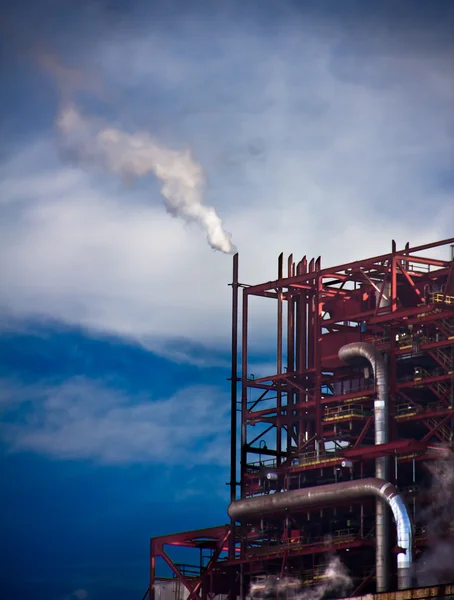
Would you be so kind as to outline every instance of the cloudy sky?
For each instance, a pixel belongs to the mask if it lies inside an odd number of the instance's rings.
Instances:
[[[275,278],[278,253],[321,257],[325,266],[389,251],[391,242],[421,244],[453,235],[454,5],[449,1],[307,0],[213,1],[24,0],[10,3],[1,20],[0,223],[0,375],[3,554],[2,578],[7,600],[35,597],[47,600],[141,598],[147,586],[148,537],[162,533],[223,523],[227,520],[229,352],[231,255],[213,249],[208,242],[230,240],[240,251],[241,281],[254,283]],[[266,375],[272,343],[272,305],[254,307],[251,371]]]

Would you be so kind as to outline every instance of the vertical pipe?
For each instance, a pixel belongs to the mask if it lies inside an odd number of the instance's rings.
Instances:
[[[377,592],[388,592],[390,566],[389,562],[390,544],[389,536],[390,526],[390,516],[387,505],[381,500],[377,498],[376,503],[376,568]],[[373,370],[377,394],[377,398],[374,403],[375,437],[375,444],[380,445],[389,442],[388,429],[388,407],[389,403],[388,394],[388,386],[385,359],[375,351]],[[375,476],[387,481],[389,477],[389,457],[378,457],[376,461]]]
[[[306,370],[307,366],[307,292],[303,291],[300,295],[301,302],[300,313],[300,320],[299,324],[300,330],[300,363],[297,367],[301,373]],[[306,256],[304,256],[300,264],[300,275],[308,273],[308,265]]]
[[[392,239],[392,247],[391,270],[391,312],[397,311],[397,259],[395,255],[396,251],[396,242]]]
[[[298,375],[301,370],[300,367],[301,358],[300,354],[300,336],[301,332],[300,325],[300,315],[301,309],[302,291],[295,297],[295,308],[296,312],[295,317],[295,325],[296,323],[295,332],[295,370]],[[296,266],[296,274],[299,275],[301,274],[301,268],[302,262],[298,262]]]
[[[236,451],[237,435],[237,404],[238,368],[238,290],[239,286],[238,279],[238,254],[236,253],[233,258],[232,298],[232,322],[231,347],[231,423],[230,486],[230,501],[233,502],[236,498],[236,467],[237,455]],[[231,519],[231,524],[232,532],[229,538],[229,557],[231,561],[235,558],[235,521]]]
[[[241,369],[241,387],[242,391],[241,402],[241,440],[240,463],[240,497],[244,499],[245,493],[245,477],[247,465],[247,422],[246,415],[247,411],[248,387],[248,362],[247,358],[248,348],[248,293],[247,289],[243,288],[242,309],[242,318]],[[243,523],[241,524],[240,543],[240,557],[243,558],[246,550],[246,531]],[[240,566],[240,600],[244,600],[243,562]]]
[[[155,561],[156,563],[154,544],[153,540],[150,540],[150,571],[149,594],[149,600],[155,600]]]
[[[296,296],[294,301],[295,311],[295,371],[297,380],[302,386],[301,369],[301,337],[302,333],[301,324],[302,296],[301,290]],[[299,449],[302,443],[301,414],[301,408],[303,400],[302,392],[298,391],[295,395],[295,400],[296,408],[295,412],[297,417],[295,429],[297,450],[299,453]],[[296,275],[300,275],[302,271],[302,260],[296,264]]]
[[[407,270],[408,266],[408,262],[406,260],[402,260],[402,266],[404,270]],[[410,243],[408,242],[406,242],[405,247],[404,249],[407,254],[410,248]]]
[[[278,287],[277,292],[277,373],[278,375],[282,374],[283,360],[283,310],[282,289]],[[282,442],[282,399],[281,382],[278,380],[277,389],[277,397],[276,440],[276,463],[279,467],[281,462]],[[283,277],[283,253],[280,253],[278,260],[278,278],[280,281]]]
[[[308,377],[306,371],[308,367],[308,345],[310,325],[309,322],[309,309],[310,295],[308,291],[304,291],[302,298],[301,325],[302,329],[301,334],[301,347],[302,351],[301,364],[302,371],[304,372],[303,383],[304,388],[308,388]],[[304,414],[302,418],[303,422],[301,423],[302,435],[304,434],[303,443],[312,437],[312,431],[310,431],[310,423],[305,415],[306,410],[306,406],[304,406]],[[307,258],[304,255],[302,263],[302,273],[306,275],[309,271]],[[307,393],[304,393],[302,401],[307,402]]]
[[[306,298],[306,362],[305,369],[315,369],[314,356],[314,327],[315,299],[314,288],[315,278],[313,277],[307,280],[311,286],[311,290],[307,293]],[[316,422],[311,417],[310,421],[306,416],[306,429],[308,438],[312,438],[316,432],[315,432]],[[306,388],[310,390],[312,394],[316,384],[316,374],[314,375],[306,376]],[[313,273],[315,266],[315,259],[313,258],[309,261],[307,269],[308,273]],[[315,439],[315,449],[318,455],[320,447],[319,439]]]
[[[241,360],[242,364],[241,381],[242,394],[241,403],[241,454],[240,458],[241,462],[240,466],[241,474],[240,482],[241,490],[241,497],[243,497],[245,492],[244,487],[244,477],[246,468],[247,454],[246,448],[247,438],[247,422],[246,418],[247,408],[247,395],[248,389],[247,385],[248,381],[247,371],[248,365],[247,357],[248,331],[248,290],[243,288],[242,324],[242,331]]]
[[[390,416],[389,421],[390,437],[390,441],[398,440],[397,422],[395,420],[395,412],[397,393],[397,358],[396,354],[397,346],[395,331],[391,326],[390,328],[390,347],[389,352],[385,355],[387,363],[389,364],[390,377],[389,386],[390,399],[389,408]]]
[[[283,359],[283,308],[282,289],[278,287],[277,294],[278,303],[277,312],[277,373],[278,375],[282,373]],[[283,278],[283,253],[280,253],[278,261],[278,278],[279,280]]]
[[[360,536],[362,540],[364,537],[364,507],[363,503],[361,503],[360,514]]]
[[[313,342],[314,320],[314,306],[315,300],[314,293],[314,289],[315,277],[309,280],[312,285],[312,290],[308,299],[308,315],[307,319],[308,321],[307,326],[308,330],[307,347],[307,359],[306,368],[314,368],[314,346]],[[315,261],[313,257],[309,263],[308,271],[310,273],[314,272],[315,265]]]
[[[307,365],[307,292],[303,290],[298,294],[297,329],[296,334],[297,342],[296,346],[297,354],[297,370],[299,377],[299,383],[304,387],[306,387],[307,378],[305,373]],[[307,428],[307,421],[305,418],[305,408],[304,403],[306,400],[306,395],[298,391],[298,411],[299,415],[298,424],[298,448],[300,449],[305,441],[305,424]],[[307,259],[305,255],[298,265],[298,275],[302,275],[307,273]]]
[[[295,354],[294,359],[296,379],[301,385],[302,381],[300,376],[301,372],[301,321],[302,299],[302,290],[295,296],[294,301],[295,312],[294,316],[295,346]],[[299,407],[303,399],[302,398],[301,392],[297,391],[295,398],[295,402]],[[300,275],[302,271],[302,260],[296,264],[296,275]],[[296,413],[300,412],[297,407]],[[299,435],[297,428],[297,436]]]
[[[389,514],[387,507],[382,501],[377,499],[376,504],[376,570],[377,592],[384,592],[388,591],[389,583],[389,527],[390,523]],[[376,469],[376,473],[379,473],[378,469]]]
[[[290,293],[290,289],[289,288],[287,298],[287,372],[292,374],[295,370],[295,330],[294,326],[295,310],[295,306],[293,297]],[[287,456],[289,458],[292,447],[292,437],[294,430],[294,424],[293,420],[287,419]],[[294,416],[294,393],[289,389],[287,393],[287,416]],[[293,257],[291,254],[288,258],[288,276],[289,278],[294,276],[294,268]]]
[[[244,600],[245,596],[244,591],[244,563],[241,563],[240,566],[240,600]]]
[[[363,342],[347,344],[339,350],[339,359],[348,363],[356,357],[362,357],[369,361],[373,371],[377,397],[374,403],[375,437],[375,444],[380,445],[388,442],[388,407],[389,403],[388,394],[388,380],[385,360],[372,344]],[[389,565],[390,543],[389,537],[390,517],[387,507],[379,497],[376,501],[376,570],[377,592],[387,591],[389,586]],[[389,457],[383,456],[376,459],[375,467],[376,477],[388,481]]]
[[[316,402],[315,431],[318,437],[318,440],[322,442],[322,423],[321,400],[322,375],[321,354],[321,310],[320,301],[321,279],[319,273],[321,265],[321,259],[319,256],[314,267],[316,274],[314,281],[314,289],[315,293],[314,300],[313,329],[313,356],[315,371],[315,398]]]

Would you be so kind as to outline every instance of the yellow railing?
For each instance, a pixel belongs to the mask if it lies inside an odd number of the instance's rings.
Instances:
[[[358,417],[363,418],[367,416],[371,413],[367,411],[361,406],[344,405],[342,406],[338,406],[327,408],[326,407],[323,419],[326,423],[327,422],[336,420],[347,419],[354,417]]]
[[[371,400],[372,396],[370,395],[366,396],[359,396],[343,400],[344,403],[354,403],[352,402],[358,403],[365,402]]]
[[[417,405],[412,405],[408,403],[403,403],[396,406],[396,418],[401,418],[415,415],[427,412],[436,412],[440,411],[452,410],[453,407],[447,405],[440,402],[434,402],[426,405],[427,406]]]
[[[334,457],[330,454],[323,452],[308,452],[303,454],[298,457],[298,465],[301,466],[315,465],[321,463],[335,462],[341,460],[341,456],[334,456]]]
[[[407,403],[401,404],[396,406],[396,418],[401,418],[416,415],[424,411],[423,407],[419,405],[411,405]]]
[[[446,295],[446,296],[442,293],[435,292],[435,293],[430,294],[430,299],[431,303],[443,303],[451,305],[454,305],[454,296],[448,295]]]

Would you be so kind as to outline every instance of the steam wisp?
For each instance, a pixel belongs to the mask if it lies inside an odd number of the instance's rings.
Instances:
[[[214,208],[203,204],[203,191],[205,180],[203,169],[193,158],[190,151],[177,151],[166,148],[145,132],[131,134],[112,127],[104,128],[93,120],[86,118],[71,104],[62,110],[57,121],[57,125],[67,147],[78,161],[84,163],[95,163],[116,174],[128,177],[142,177],[151,173],[162,183],[161,192],[166,202],[166,207],[169,213],[188,222],[195,222],[205,230],[209,244],[212,248],[225,253],[233,253],[235,249],[228,234],[223,228],[222,222]]]
[[[422,586],[451,583],[454,579],[454,454],[446,449],[443,456],[433,463],[427,465],[432,475],[432,484],[430,492],[433,498],[429,507],[424,510],[421,516],[425,526],[427,538],[428,548],[421,558],[417,565],[417,576],[418,584]]]
[[[333,557],[329,562],[319,584],[314,587],[303,587],[299,579],[290,577],[278,578],[267,577],[266,579],[252,583],[250,589],[250,594],[253,600],[284,598],[290,600],[320,600],[328,594],[346,595],[351,589],[352,585],[352,581],[345,567],[338,557]]]

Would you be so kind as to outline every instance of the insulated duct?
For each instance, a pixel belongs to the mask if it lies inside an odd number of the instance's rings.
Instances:
[[[388,434],[388,386],[387,371],[384,359],[381,353],[371,344],[363,342],[358,342],[345,345],[339,351],[338,356],[343,362],[350,363],[360,358],[366,359],[370,364],[374,375],[377,397],[374,403],[375,438],[375,445],[383,444],[389,441]],[[377,498],[376,507],[376,570],[377,592],[388,591],[389,585],[390,528],[389,513],[381,498]],[[389,476],[389,457],[378,457],[376,461],[375,473],[377,478],[388,480]]]
[[[396,521],[397,533],[397,544],[401,551],[398,555],[398,589],[405,589],[411,587],[412,546],[412,526],[407,507],[394,485],[380,478],[367,478],[360,480],[355,480],[259,496],[237,500],[231,503],[228,509],[228,514],[232,520],[243,522],[267,514],[329,504],[339,504],[339,499],[346,500],[358,499],[367,496],[374,496],[389,505]]]

